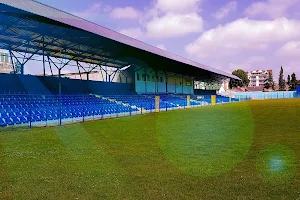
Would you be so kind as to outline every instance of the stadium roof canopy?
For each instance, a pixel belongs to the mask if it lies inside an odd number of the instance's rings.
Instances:
[[[118,68],[130,65],[141,65],[141,63],[156,70],[161,70],[195,77],[198,80],[214,80],[219,81],[225,78],[231,78],[238,79],[237,77],[219,70],[204,65],[179,56],[139,41],[73,15],[32,0],[0,0],[0,48],[14,51],[30,53],[40,55],[45,54],[52,57],[63,58],[83,62],[108,66]]]

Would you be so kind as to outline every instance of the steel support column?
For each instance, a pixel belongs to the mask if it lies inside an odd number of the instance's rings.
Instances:
[[[184,93],[183,90],[183,74],[182,77],[182,95]]]
[[[59,125],[62,125],[62,105],[61,90],[61,68],[58,68],[58,72],[59,78],[58,76],[59,80],[59,98],[60,110]]]
[[[165,73],[165,77],[166,85],[166,93],[168,93],[168,75],[166,71],[163,73]]]
[[[14,74],[16,74],[16,71],[13,59],[12,51],[10,50],[9,49],[11,63],[13,68]]]

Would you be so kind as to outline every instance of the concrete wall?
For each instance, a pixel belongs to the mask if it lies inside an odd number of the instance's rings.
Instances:
[[[193,94],[194,91],[193,86],[193,80],[190,78],[183,77],[179,75],[171,74],[166,74],[163,72],[154,72],[150,69],[141,69],[136,72],[135,73],[135,91],[140,94],[166,93],[177,94]]]

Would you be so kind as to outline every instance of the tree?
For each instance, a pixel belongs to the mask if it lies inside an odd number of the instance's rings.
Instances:
[[[289,86],[289,90],[291,87],[291,82],[290,75],[288,75],[287,80],[287,85]]]
[[[250,81],[250,79],[249,81],[247,73],[244,70],[240,69],[236,70],[235,70],[231,73],[234,75],[240,78],[241,80],[230,79],[229,86],[231,88],[241,86],[239,87],[248,86]]]
[[[279,83],[278,81],[279,85],[279,89],[280,91],[284,91],[285,89],[285,81],[283,77],[283,70],[282,65],[280,70],[279,77]]]
[[[275,84],[273,79],[273,75],[272,72],[269,72],[269,74],[267,78],[264,83],[264,88],[268,89],[271,88],[273,89],[271,90],[275,90]]]
[[[296,90],[297,82],[296,74],[294,72],[291,76],[290,86],[290,90],[292,91]]]

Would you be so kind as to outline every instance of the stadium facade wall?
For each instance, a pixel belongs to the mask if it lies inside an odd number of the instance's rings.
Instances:
[[[19,93],[42,94],[46,95],[59,92],[59,79],[56,77],[49,77],[26,75],[4,74],[0,74],[0,94],[11,93]],[[100,94],[124,94],[133,93],[132,84],[120,83],[105,82],[95,81],[79,80],[66,78],[61,78],[61,92],[67,94],[91,93]]]
[[[127,94],[135,92],[131,90],[131,84],[121,83],[106,82],[94,81],[88,81],[88,89],[90,93],[99,94]]]
[[[155,86],[156,86],[155,82],[147,82],[147,88],[146,86],[147,92],[148,93],[155,93],[156,89],[155,91]]]
[[[216,95],[216,92],[218,91],[214,90],[207,90],[199,89],[195,89],[194,92],[195,95]]]
[[[94,81],[80,80],[64,78],[61,78],[61,81],[62,93],[85,93],[90,92],[88,93],[103,94],[125,94],[133,92],[131,89],[131,84],[121,83],[108,82]],[[58,83],[59,79],[58,78],[46,77],[41,77],[43,83],[47,84],[48,88],[52,88],[52,92],[54,92],[58,93]]]
[[[157,88],[158,86],[157,92],[160,93],[167,93],[166,87],[166,83],[157,83]]]
[[[137,93],[145,93],[146,91],[146,86],[145,82],[137,81],[135,83],[135,89]]]
[[[0,76],[0,92],[1,94],[8,93],[13,93],[26,92],[26,90],[24,86],[17,75],[13,74],[9,74],[1,73]]]
[[[159,93],[180,94],[194,94],[193,82],[193,78],[189,77],[184,77],[184,76],[172,73],[166,73],[161,71],[155,72],[151,69],[147,68],[149,69],[140,69],[135,72],[135,79],[134,83],[135,87],[135,91],[139,94],[150,94]]]
[[[18,78],[23,85],[25,89],[28,93],[35,94],[42,94],[49,95],[51,94],[47,87],[42,83],[38,77],[29,75],[17,75]]]
[[[175,84],[168,84],[168,92],[170,93],[174,93],[175,94],[176,93],[175,86],[176,88]]]

